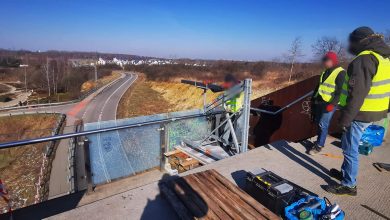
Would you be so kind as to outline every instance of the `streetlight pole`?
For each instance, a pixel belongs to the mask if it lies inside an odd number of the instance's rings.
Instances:
[[[21,64],[20,67],[24,67],[24,77],[25,91],[27,94],[27,69],[28,65],[24,64]]]
[[[25,91],[27,94],[27,72],[26,68],[27,70],[26,66],[24,69],[25,69],[25,75],[24,73],[25,79]]]
[[[93,65],[94,67],[95,81],[96,83],[98,79],[97,74],[97,63],[96,63]]]

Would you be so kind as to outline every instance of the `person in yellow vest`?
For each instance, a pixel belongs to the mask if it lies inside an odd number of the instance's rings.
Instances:
[[[225,107],[228,112],[235,113],[239,111],[242,107],[243,106],[244,96],[243,92],[240,92],[229,99],[227,100],[226,101]],[[230,74],[226,74],[225,77],[223,87],[226,90],[228,90],[234,87],[239,84],[240,84],[240,81],[236,79],[236,78],[234,75]]]
[[[234,75],[229,73],[225,75],[223,83],[218,91],[225,91],[228,93],[222,94],[225,95],[231,92],[235,93],[238,92],[238,93],[228,97],[226,101],[225,99],[224,107],[226,111],[226,116],[225,114],[221,120],[227,117],[231,117],[232,124],[236,131],[242,129],[242,123],[240,119],[239,121],[240,116],[238,113],[243,106],[244,100],[244,96],[242,91],[230,91],[235,89],[242,82],[237,79]],[[226,124],[220,128],[221,139],[224,140],[222,144],[226,146],[234,140],[232,134],[231,134],[229,125]],[[237,142],[240,143],[241,141],[241,136],[237,134]]]
[[[310,149],[309,154],[313,155],[319,153],[325,145],[325,141],[328,134],[328,128],[331,120],[334,113],[338,107],[340,100],[340,96],[343,92],[342,87],[345,81],[346,77],[346,71],[341,67],[339,65],[337,54],[333,52],[327,52],[323,58],[323,65],[325,69],[321,74],[319,83],[313,95],[312,102],[314,103],[313,107],[314,117],[315,122],[318,124],[318,133],[317,140],[313,147]]]
[[[386,117],[389,109],[390,83],[390,47],[386,45],[381,35],[375,34],[371,28],[367,27],[359,27],[350,34],[349,39],[349,52],[356,56],[348,67],[347,73],[349,80],[342,86],[349,92],[341,97],[345,105],[341,110],[341,115],[339,121],[339,125],[343,131],[341,142],[344,158],[341,170],[333,169],[330,170],[330,175],[342,182],[339,184],[328,186],[326,190],[331,193],[339,195],[357,195],[357,178],[359,166],[359,143],[365,129],[373,122],[378,121]]]

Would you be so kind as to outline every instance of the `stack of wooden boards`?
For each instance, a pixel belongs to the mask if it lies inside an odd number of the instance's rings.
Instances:
[[[172,169],[175,169],[180,173],[190,170],[199,166],[200,165],[199,161],[195,159],[190,157],[182,151],[177,149],[176,150],[164,153],[165,157],[169,158],[168,159],[169,164],[170,164]]]
[[[280,219],[280,218],[262,205],[223,176],[213,169],[205,171],[176,178],[160,183],[160,189],[173,207],[178,215],[182,219],[255,219]]]

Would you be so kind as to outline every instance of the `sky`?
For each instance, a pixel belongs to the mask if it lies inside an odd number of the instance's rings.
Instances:
[[[130,54],[169,58],[229,59],[240,60],[272,60],[281,57],[289,48],[294,38],[298,36],[302,37],[303,49],[306,59],[312,57],[311,45],[322,36],[336,37],[345,43],[350,32],[358,26],[370,26],[377,32],[383,32],[390,29],[390,0],[364,0],[360,1],[344,0],[256,0],[140,0],[136,1],[98,0],[0,0],[0,48],[9,49],[50,50],[87,51]]]

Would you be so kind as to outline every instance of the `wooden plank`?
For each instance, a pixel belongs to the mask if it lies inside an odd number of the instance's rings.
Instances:
[[[168,157],[178,153],[183,152],[181,150],[177,149],[172,151],[166,152],[165,151],[164,156]]]
[[[186,197],[197,206],[202,211],[201,215],[195,217],[201,217],[207,219],[211,219],[216,220],[220,218],[208,207],[208,206],[205,200],[202,199],[200,195],[196,192],[195,191],[183,178],[180,178],[175,181],[176,185],[177,185],[183,189],[184,193],[186,193],[188,197]]]
[[[191,213],[190,212],[183,204],[180,200],[175,194],[175,193],[168,188],[165,183],[158,184],[161,191],[169,201],[170,203],[173,207],[178,215],[180,219],[187,220],[194,219]]]
[[[280,220],[280,217],[279,217],[268,209],[262,205],[260,203],[250,196],[245,192],[232,183],[212,168],[211,170],[204,171],[209,174],[214,176],[217,180],[221,182],[229,189],[236,193],[239,197],[250,205],[260,213],[267,219],[272,220],[276,219]]]
[[[212,189],[217,192],[215,193],[224,197],[226,202],[233,204],[235,204],[234,206],[237,210],[237,212],[242,214],[243,215],[245,219],[266,219],[263,215],[253,208],[243,200],[234,192],[230,190],[226,187],[219,181],[213,176],[208,174],[204,172],[196,173],[202,180],[206,180],[213,186],[209,188]]]
[[[207,212],[207,208],[205,211],[204,207],[201,207],[196,204],[197,203],[192,202],[193,199],[191,198],[194,197],[190,194],[194,194],[189,190],[187,190],[185,191],[178,183],[177,185],[176,181],[170,181],[166,183],[168,184],[169,189],[173,190],[173,191],[176,195],[182,202],[186,207],[194,216],[195,217],[199,218],[205,216]]]
[[[243,210],[243,205],[245,202],[241,200],[236,201],[232,201],[227,195],[227,190],[219,181],[215,186],[206,175],[202,175],[205,173],[198,173],[194,175],[209,189],[210,195],[211,195],[218,198],[222,203],[226,204],[226,207],[228,207],[228,210],[224,210],[230,215],[230,213],[235,213],[240,216],[240,219],[256,219],[255,217],[244,209]],[[260,218],[263,219],[265,218]]]
[[[189,147],[185,146],[176,146],[175,148],[180,150],[184,152],[184,153],[197,160],[202,164],[205,165],[205,164],[209,164],[216,161],[216,160],[212,158]]]
[[[242,200],[236,193],[230,190],[224,185],[220,187],[225,189],[225,194],[230,197],[232,201],[242,201],[242,207],[250,213],[255,216],[256,219],[265,219],[265,217],[255,209],[247,203]],[[216,184],[217,182],[221,183],[212,175],[209,175],[209,179],[210,181]]]
[[[224,220],[227,219],[232,219],[222,208],[217,205],[217,202],[209,197],[208,194],[208,190],[203,187],[199,186],[199,185],[195,179],[190,175],[183,177],[194,190],[198,193],[199,193],[203,200],[205,200],[208,206],[219,218]]]
[[[237,214],[228,202],[227,204],[226,201],[224,201],[218,196],[210,192],[210,188],[202,183],[202,181],[198,179],[195,175],[191,175],[184,177],[184,178],[189,180],[192,181],[191,186],[195,185],[200,188],[203,192],[205,192],[209,199],[223,210],[223,212],[229,216],[233,219],[243,219],[238,212]],[[211,204],[209,203],[208,203],[209,205]]]
[[[270,220],[281,219],[243,191],[220,174],[214,170],[209,170],[207,171],[201,172],[189,175],[169,181],[161,187],[163,193],[169,198],[170,202],[178,214],[182,219],[229,219],[261,219],[272,219]]]
[[[199,164],[199,161],[195,160],[196,159],[191,158],[191,160],[187,160],[183,162],[180,163],[181,166],[185,167],[193,165],[195,165]]]

